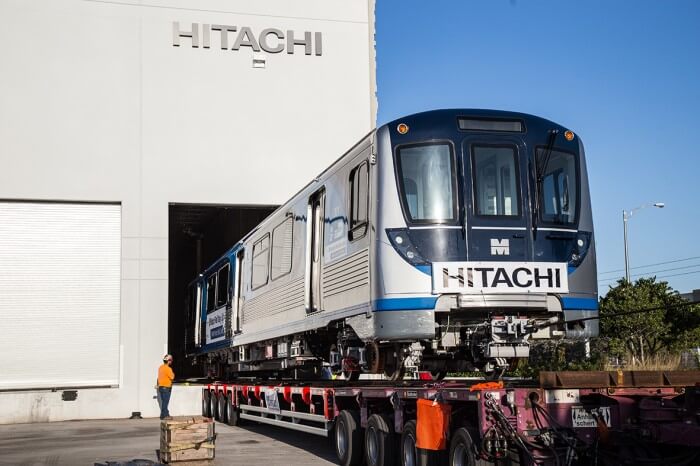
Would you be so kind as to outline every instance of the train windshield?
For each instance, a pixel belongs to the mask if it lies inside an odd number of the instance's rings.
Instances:
[[[577,219],[578,199],[578,169],[575,155],[553,149],[546,164],[546,170],[543,174],[541,188],[541,220],[546,223],[561,224],[575,224]],[[537,150],[538,163],[544,165],[545,149],[541,148]]]
[[[406,215],[413,223],[445,223],[455,221],[457,217],[457,195],[455,175],[455,163],[452,145],[444,143],[406,146],[398,150],[397,165],[404,209]]]
[[[477,215],[484,216],[518,216],[520,203],[517,184],[518,176],[515,147],[474,146],[473,154],[475,193]]]

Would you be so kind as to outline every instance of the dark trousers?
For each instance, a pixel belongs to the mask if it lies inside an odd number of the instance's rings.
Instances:
[[[171,394],[171,387],[166,387],[160,386],[158,389],[161,401],[161,406],[160,420],[170,416],[168,409],[168,406]]]

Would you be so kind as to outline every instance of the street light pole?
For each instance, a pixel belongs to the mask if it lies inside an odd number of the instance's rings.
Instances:
[[[652,206],[654,207],[661,208],[665,207],[665,203],[661,202],[654,203],[645,204],[630,210],[629,212],[623,209],[623,221],[624,241],[625,275],[627,282],[631,282],[630,273],[629,261],[628,244],[628,222],[634,213],[635,212],[644,208]]]

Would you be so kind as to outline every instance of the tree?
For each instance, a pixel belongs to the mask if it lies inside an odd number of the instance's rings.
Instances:
[[[640,278],[634,284],[624,279],[619,280],[616,286],[612,287],[600,303],[600,335],[607,340],[610,355],[621,356],[631,355],[632,359],[644,363],[648,357],[662,353],[672,353],[700,345],[700,305],[683,305],[686,301],[664,281],[658,282],[653,278]],[[658,308],[654,311],[615,316],[615,314],[645,309]]]

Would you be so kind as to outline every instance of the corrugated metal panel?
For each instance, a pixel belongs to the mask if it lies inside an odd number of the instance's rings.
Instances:
[[[364,249],[342,260],[324,268],[323,275],[323,296],[326,298],[369,284],[369,253],[368,249]]]
[[[27,202],[0,202],[0,389],[22,389],[54,387],[119,385],[121,206],[112,204],[82,204]]]
[[[258,319],[304,307],[304,279],[301,277],[277,288],[269,290],[262,294],[245,303],[242,312],[244,325]],[[286,318],[281,317],[282,321]]]

